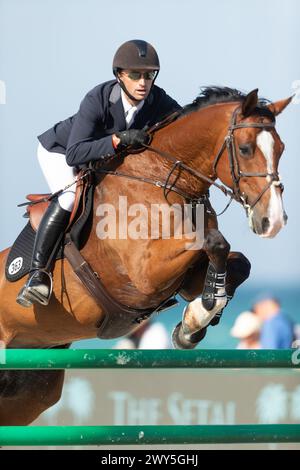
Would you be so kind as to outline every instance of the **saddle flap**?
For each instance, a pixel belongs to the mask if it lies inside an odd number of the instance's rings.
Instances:
[[[27,211],[30,221],[32,228],[36,231],[44,214],[47,209],[49,205],[49,202],[40,202],[33,205],[31,205],[27,206]]]
[[[27,205],[27,212],[32,228],[36,231],[44,214],[48,207],[51,201],[45,200],[51,196],[50,192],[44,194],[29,194],[25,197],[34,204]],[[79,180],[76,184],[76,190],[74,206],[70,218],[70,225],[73,221],[78,209],[84,186],[86,184],[84,180]]]
[[[9,252],[5,270],[7,280],[11,282],[17,281],[29,272],[31,264],[32,255],[36,233],[33,227],[35,223],[37,228],[39,222],[38,218],[41,218],[49,203],[48,201],[42,201],[40,202],[32,203],[28,208],[27,214],[31,216],[31,222],[28,222],[15,241]],[[80,249],[85,243],[91,226],[94,188],[92,181],[88,180],[85,184],[81,183],[76,194],[76,199],[73,212],[75,218],[74,222],[70,221],[69,226],[72,224],[70,231],[73,240],[76,246]],[[64,251],[61,246],[56,255],[56,259],[60,259],[64,257]],[[41,199],[39,195],[33,195],[37,201]]]

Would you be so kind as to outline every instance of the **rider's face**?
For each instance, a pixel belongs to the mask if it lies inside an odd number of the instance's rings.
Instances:
[[[147,98],[150,92],[153,81],[155,75],[152,71],[142,70],[122,70],[119,74],[120,78],[123,82],[130,95],[134,97],[135,101],[138,102]],[[127,97],[131,101],[131,100]]]

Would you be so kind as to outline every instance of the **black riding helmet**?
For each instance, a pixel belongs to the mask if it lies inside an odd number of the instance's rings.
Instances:
[[[121,87],[130,99],[135,99],[127,90],[122,80],[118,76],[118,72],[124,69],[135,70],[141,70],[141,69],[158,71],[154,79],[152,85],[153,86],[154,82],[157,77],[160,67],[159,59],[156,51],[152,45],[145,41],[141,40],[130,40],[121,45],[116,52],[113,61],[113,72],[119,82]]]

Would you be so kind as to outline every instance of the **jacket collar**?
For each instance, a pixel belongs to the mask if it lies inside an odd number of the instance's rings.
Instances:
[[[121,97],[121,87],[116,82],[112,89],[109,97],[110,107],[110,111],[114,119],[115,125],[119,130],[126,130],[126,123],[125,119],[124,110]],[[153,89],[145,101],[143,106],[141,110],[137,114],[135,119],[133,123],[133,128],[140,128],[148,123],[151,117],[151,108],[154,102]]]
[[[114,127],[119,130],[125,130],[126,128],[126,124],[123,106],[121,98],[121,89],[118,83],[116,83],[113,87],[110,94],[109,98],[110,106],[110,112],[113,117],[115,126]]]

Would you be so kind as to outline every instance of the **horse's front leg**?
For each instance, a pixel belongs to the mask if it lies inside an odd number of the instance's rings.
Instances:
[[[230,252],[227,261],[226,285],[227,303],[232,299],[237,288],[249,277],[251,269],[251,265],[250,261],[246,257],[246,256],[239,252]],[[218,324],[222,314],[222,310],[211,320],[210,325],[214,326]]]
[[[184,313],[183,320],[176,328],[173,333],[173,343],[175,348],[193,348],[205,336],[207,327],[215,315],[223,310],[227,302],[226,285],[226,269],[230,246],[218,229],[209,229],[206,233],[205,242],[203,247],[208,259],[208,263],[201,298],[197,298],[187,306]]]
[[[190,302],[184,311],[183,320],[178,324],[173,333],[173,343],[176,348],[185,349],[193,349],[205,336],[208,324],[213,326],[219,323],[220,318],[223,309],[216,313],[210,321],[211,315],[211,311],[205,309],[200,296],[204,290],[207,277],[208,266],[210,262],[208,256],[203,255],[200,263],[197,263],[189,273],[180,293],[183,297]],[[249,260],[241,252],[230,252],[227,259],[226,274],[226,283],[225,288],[227,296],[227,302],[232,298],[238,286],[242,284],[249,276],[251,267]]]

